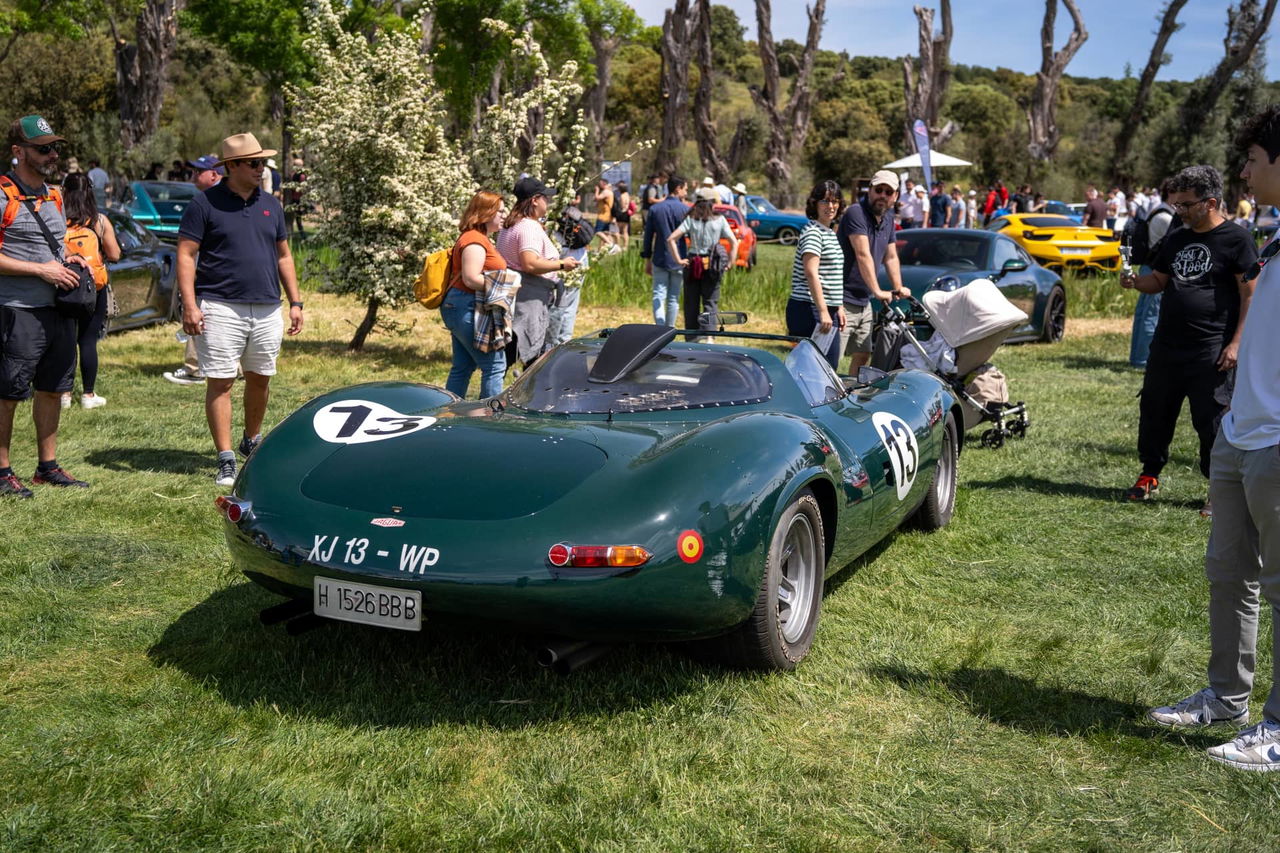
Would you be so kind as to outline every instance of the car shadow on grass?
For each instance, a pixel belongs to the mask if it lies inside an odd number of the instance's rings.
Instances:
[[[178,617],[147,652],[154,664],[179,670],[196,682],[216,691],[229,704],[242,708],[269,706],[285,713],[333,719],[345,725],[420,727],[452,723],[481,724],[513,729],[540,721],[617,714],[654,704],[666,704],[678,695],[716,683],[761,677],[704,666],[662,645],[619,645],[608,654],[566,676],[559,676],[535,663],[536,638],[518,635],[488,624],[427,619],[420,634],[328,621],[321,628],[293,637],[281,625],[262,626],[259,611],[282,600],[247,581],[222,588]]]
[[[207,473],[213,467],[213,454],[168,448],[132,447],[121,448],[117,447],[90,451],[85,458],[88,463],[108,470],[124,472],[160,472],[182,474]]]
[[[1079,497],[1126,505],[1178,507],[1197,510],[1203,503],[1193,500],[1170,500],[1158,498],[1147,502],[1124,501],[1123,496],[1124,489],[1092,485],[1078,482],[1063,482],[1027,475],[1009,475],[993,480],[975,480],[965,481],[964,486],[972,489],[1030,491],[1048,495]]]
[[[907,691],[921,694],[936,693],[940,688],[964,705],[972,715],[999,725],[1038,735],[1049,734],[1066,737],[1106,734],[1128,736],[1145,739],[1170,740],[1196,748],[1205,748],[1224,742],[1227,731],[1213,732],[1170,731],[1145,721],[1146,706],[1050,685],[996,668],[959,667],[949,671],[933,673],[891,665],[871,667],[868,673],[873,677],[894,682]]]

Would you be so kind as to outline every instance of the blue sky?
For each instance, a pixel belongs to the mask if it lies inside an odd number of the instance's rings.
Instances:
[[[1039,33],[1045,8],[1040,0],[952,0],[954,34],[951,53],[955,63],[1007,68],[1033,74],[1040,66]],[[1157,27],[1156,18],[1164,3],[1153,0],[1077,0],[1089,37],[1067,69],[1071,75],[1120,78],[1129,62],[1136,77],[1145,65]],[[912,5],[937,6],[937,0],[829,0],[821,47],[858,55],[899,56],[917,53],[917,30]],[[1171,37],[1167,51],[1173,60],[1158,73],[1159,80],[1190,80],[1209,72],[1222,57],[1226,2],[1222,0],[1189,0],[1178,17],[1185,27]],[[790,38],[804,42],[807,21],[802,0],[772,0],[774,39]],[[629,0],[647,24],[660,25],[671,0]],[[715,0],[736,10],[751,39],[756,35],[754,0]],[[1071,28],[1071,17],[1060,3],[1055,48],[1062,47]],[[1267,75],[1271,81],[1280,76],[1280,46],[1269,40]]]

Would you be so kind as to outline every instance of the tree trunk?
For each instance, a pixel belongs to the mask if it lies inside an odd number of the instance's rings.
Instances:
[[[935,145],[942,146],[959,129],[949,121],[946,126],[939,126],[940,113],[952,74],[949,58],[949,50],[953,34],[950,0],[941,0],[942,32],[935,36],[933,30],[934,10],[918,6],[912,7],[918,21],[918,37],[920,54],[919,80],[914,79],[911,57],[903,57],[904,88],[907,110],[906,134],[909,148],[914,147],[912,125],[915,119],[923,120]]]
[[[815,0],[813,7],[806,7],[809,23],[805,46],[787,106],[781,111],[778,107],[780,81],[776,48],[771,31],[771,0],[756,0],[758,43],[764,74],[764,88],[751,87],[750,92],[758,108],[765,114],[769,127],[765,148],[766,160],[764,169],[772,197],[784,207],[794,203],[794,189],[791,185],[791,163],[794,155],[803,149],[809,127],[813,98],[811,83],[814,55],[821,36],[826,0]]]
[[[354,335],[348,346],[348,351],[358,352],[362,350],[368,336],[372,331],[377,321],[377,315],[380,304],[378,297],[370,297],[364,317],[357,327]]]
[[[1228,7],[1228,25],[1224,43],[1224,56],[1208,79],[1192,88],[1180,110],[1179,127],[1191,132],[1204,126],[1231,78],[1249,61],[1269,26],[1277,5],[1277,0],[1268,0],[1259,15],[1257,0],[1242,0],[1237,7]]]
[[[674,6],[665,13],[660,45],[662,58],[661,75],[662,96],[664,105],[661,139],[654,155],[655,170],[675,174],[680,150],[685,138],[685,125],[689,108],[688,91],[688,71],[695,17],[689,0],[675,0]]]
[[[1046,0],[1041,36],[1042,61],[1030,102],[1026,109],[1029,131],[1028,151],[1033,161],[1044,162],[1052,159],[1060,139],[1059,129],[1056,124],[1056,112],[1058,88],[1066,67],[1088,37],[1082,16],[1074,0],[1061,0],[1073,19],[1073,30],[1062,50],[1054,52],[1053,42],[1058,0]]]
[[[727,183],[731,175],[729,167],[720,154],[717,141],[717,129],[711,117],[711,104],[713,96],[713,74],[711,40],[711,0],[698,0],[697,61],[700,73],[699,83],[694,99],[694,130],[698,145],[700,159],[705,171],[719,183]]]
[[[596,31],[589,31],[588,36],[594,52],[594,61],[596,68],[596,83],[588,93],[586,101],[588,118],[592,126],[593,146],[597,164],[603,160],[606,132],[604,124],[608,90],[611,83],[613,58],[621,44],[621,39],[615,36],[607,37]]]
[[[176,40],[177,30],[176,16],[184,0],[146,0],[136,19],[136,44],[117,36],[115,47],[117,92],[121,122],[121,141],[126,151],[146,140],[156,130],[166,85],[168,63]]]
[[[1183,27],[1177,21],[1177,15],[1188,0],[1168,0],[1159,22],[1159,28],[1146,65],[1139,79],[1138,89],[1133,103],[1116,138],[1116,146],[1113,166],[1112,183],[1119,186],[1131,186],[1133,178],[1133,170],[1129,160],[1132,139],[1141,124],[1154,80],[1160,67],[1168,63],[1170,57],[1164,53],[1170,37]]]

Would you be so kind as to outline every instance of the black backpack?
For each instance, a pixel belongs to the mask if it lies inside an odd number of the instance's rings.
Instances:
[[[580,249],[589,245],[594,235],[592,231],[581,218],[575,218],[566,213],[560,217],[558,226],[563,239],[563,249]]]
[[[1136,266],[1148,265],[1156,255],[1163,238],[1152,245],[1149,232],[1150,218],[1160,211],[1168,212],[1172,217],[1174,212],[1168,205],[1163,202],[1149,212],[1141,211],[1127,220],[1121,236],[1121,243],[1130,249],[1130,263]],[[1172,221],[1170,227],[1166,232],[1165,237],[1174,228]]]
[[[622,205],[621,200],[622,193],[614,187],[612,195],[612,199],[611,215],[613,220],[616,221],[626,216],[626,208]]]

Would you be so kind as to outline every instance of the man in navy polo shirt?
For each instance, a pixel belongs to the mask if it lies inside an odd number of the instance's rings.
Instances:
[[[685,201],[688,181],[682,176],[674,175],[669,178],[667,197],[651,206],[645,220],[641,256],[645,261],[645,273],[653,278],[652,303],[655,324],[675,327],[679,308],[679,301],[683,288],[684,272],[677,259],[668,255],[666,239],[684,219],[690,209]],[[685,249],[682,241],[679,248],[683,256]]]
[[[872,298],[888,303],[891,299],[908,297],[911,293],[903,284],[895,245],[893,216],[890,211],[897,196],[898,176],[891,171],[881,170],[873,175],[869,189],[858,203],[849,205],[842,216],[837,230],[844,256],[844,304],[847,325],[841,333],[843,351],[851,355],[850,374],[856,375],[860,366],[869,363],[872,350],[872,310],[869,303]],[[884,291],[879,287],[877,275],[881,266],[887,271],[893,291]]]
[[[244,371],[244,433],[238,449],[247,459],[261,442],[261,431],[284,328],[280,310],[281,284],[289,297],[289,335],[297,335],[303,327],[302,309],[280,201],[260,189],[261,174],[274,150],[263,150],[252,133],[230,136],[222,142],[220,164],[226,168],[226,178],[195,198],[186,208],[178,231],[178,280],[183,302],[183,330],[195,339],[200,371],[206,376],[206,415],[219,459],[215,481],[220,487],[234,484],[237,465],[232,447],[231,393],[239,364]]]

